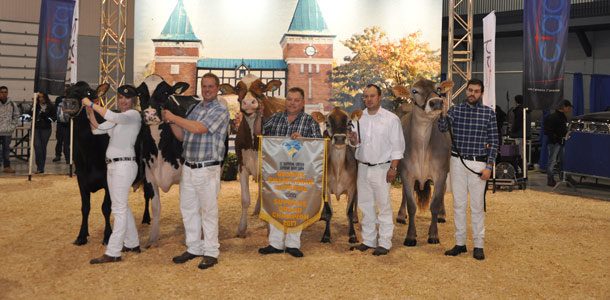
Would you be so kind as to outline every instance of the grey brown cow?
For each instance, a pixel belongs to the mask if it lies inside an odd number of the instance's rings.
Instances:
[[[425,79],[419,79],[412,86],[409,91],[403,86],[397,86],[393,88],[394,94],[399,97],[410,97],[412,107],[401,119],[405,141],[405,149],[404,156],[400,163],[400,174],[403,187],[402,203],[397,218],[397,222],[404,223],[406,205],[409,216],[408,232],[404,242],[404,246],[415,246],[417,242],[414,218],[417,208],[424,209],[429,203],[432,217],[428,235],[428,244],[439,244],[437,222],[440,214],[444,217],[444,199],[451,149],[451,141],[448,132],[441,133],[437,125],[437,121],[443,108],[443,100],[440,95],[453,87],[453,82],[449,81],[438,83]],[[434,186],[433,195],[431,185]]]
[[[352,122],[357,121],[362,115],[362,110],[356,110],[350,115],[345,111],[339,107],[335,107],[332,111],[325,116],[319,112],[314,112],[310,115],[319,123],[325,122],[324,138],[330,138],[330,143],[327,154],[327,193],[323,217],[326,221],[326,228],[321,242],[326,243],[331,241],[330,223],[332,216],[332,212],[330,195],[335,195],[338,202],[342,194],[347,195],[347,208],[346,212],[349,224],[349,243],[359,243],[354,228],[354,224],[357,220],[356,208],[357,204],[357,173],[358,163],[355,158],[355,148],[348,146],[348,142],[352,127]]]

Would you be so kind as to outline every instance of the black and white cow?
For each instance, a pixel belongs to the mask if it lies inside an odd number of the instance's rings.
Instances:
[[[106,173],[105,153],[108,145],[109,139],[109,135],[93,135],[85,109],[81,105],[81,99],[87,97],[94,101],[105,94],[109,87],[109,84],[102,84],[94,90],[85,82],[79,82],[67,91],[67,96],[64,102],[63,111],[73,119],[74,125],[74,146],[73,156],[76,169],[76,174],[81,197],[81,205],[82,221],[80,231],[78,236],[74,243],[76,245],[83,245],[87,243],[87,239],[89,235],[88,228],[88,218],[90,210],[90,194],[102,189],[106,190],[102,206],[102,210],[105,220],[105,224],[103,244],[107,244],[112,231],[110,223],[111,205],[110,195],[108,189]],[[100,116],[99,123],[103,121]]]
[[[169,125],[161,121],[161,109],[168,109],[177,116],[186,117],[187,109],[192,105],[202,100],[192,96],[177,96],[188,89],[189,85],[183,82],[179,82],[172,86],[165,82],[161,76],[154,74],[147,77],[138,88],[143,118],[143,124],[136,144],[140,149],[141,161],[144,165],[145,176],[144,181],[144,193],[146,204],[143,223],[150,222],[148,206],[150,200],[153,217],[152,229],[147,247],[157,243],[159,239],[159,220],[161,209],[159,189],[167,194],[171,186],[180,182],[182,165],[184,161],[182,154],[183,149],[182,144],[174,135]]]

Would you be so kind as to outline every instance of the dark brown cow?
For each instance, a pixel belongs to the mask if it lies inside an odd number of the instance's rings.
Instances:
[[[452,81],[446,81],[440,84],[426,79],[419,79],[408,92],[404,86],[396,86],[393,90],[395,95],[401,97],[410,97],[413,107],[401,119],[405,141],[405,149],[404,156],[400,163],[400,172],[403,188],[402,204],[397,217],[397,222],[404,223],[406,204],[409,215],[409,223],[407,235],[404,242],[404,246],[415,246],[417,242],[414,218],[417,208],[424,209],[429,203],[432,216],[428,237],[428,244],[439,244],[437,220],[439,213],[444,214],[444,199],[451,149],[451,140],[448,132],[441,133],[438,127],[437,122],[443,107],[443,101],[439,93],[444,93],[454,86]],[[434,187],[431,203],[431,183]],[[414,198],[417,194],[417,204]]]
[[[321,242],[326,243],[331,241],[330,222],[332,215],[330,194],[334,194],[338,202],[342,194],[347,195],[347,208],[346,212],[349,224],[349,243],[359,243],[354,228],[354,224],[357,220],[356,208],[357,204],[357,171],[358,163],[355,158],[355,149],[347,145],[352,127],[352,121],[356,121],[363,115],[361,110],[355,111],[350,115],[339,107],[335,107],[330,113],[325,116],[319,112],[314,112],[310,115],[319,123],[325,122],[324,138],[330,138],[330,143],[327,154],[327,192],[324,210],[326,223],[326,228]]]
[[[247,211],[250,205],[249,180],[251,174],[256,181],[256,177],[258,166],[258,137],[253,134],[253,126],[256,116],[256,112],[259,107],[259,103],[263,102],[263,119],[268,118],[272,114],[276,112],[285,110],[285,99],[265,96],[265,92],[278,90],[282,82],[278,80],[273,80],[265,84],[256,76],[250,74],[246,76],[234,87],[228,84],[220,84],[220,90],[223,95],[228,94],[237,94],[243,118],[239,126],[235,141],[235,149],[238,160],[238,163],[241,191],[242,213],[237,236],[246,238],[247,220]],[[253,214],[258,214],[260,211],[260,201],[257,201]]]

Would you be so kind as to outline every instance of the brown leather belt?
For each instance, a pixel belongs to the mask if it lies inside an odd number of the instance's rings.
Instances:
[[[114,162],[123,161],[136,161],[136,158],[134,157],[119,157],[115,158],[105,158],[106,165]]]
[[[200,162],[193,162],[185,161],[184,164],[185,165],[192,169],[207,167],[212,166],[218,165],[221,163],[218,161]]]

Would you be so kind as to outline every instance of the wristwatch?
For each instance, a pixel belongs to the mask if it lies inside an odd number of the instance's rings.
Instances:
[[[392,170],[397,171],[397,167],[394,167],[390,166],[391,171]]]

